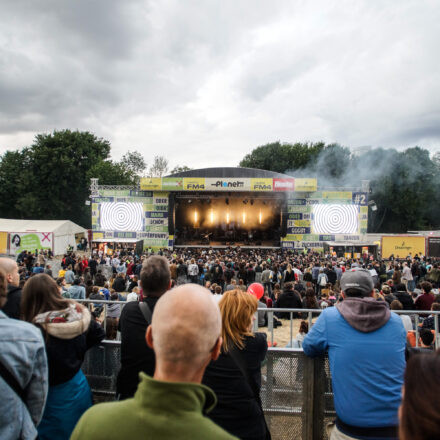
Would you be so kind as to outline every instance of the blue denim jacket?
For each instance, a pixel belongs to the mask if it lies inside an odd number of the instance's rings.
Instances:
[[[26,406],[22,401],[0,376],[0,440],[30,439],[34,440],[37,435],[36,427],[40,421],[43,414],[48,388],[48,373],[47,360],[43,338],[39,329],[29,323],[9,318],[0,310],[0,357],[3,364],[15,377],[26,393]]]
[[[85,288],[79,285],[73,285],[68,289],[68,293],[69,293],[71,298],[74,299],[85,299]]]

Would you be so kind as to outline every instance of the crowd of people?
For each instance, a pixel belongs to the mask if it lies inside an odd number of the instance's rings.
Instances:
[[[311,328],[303,320],[293,346],[301,347],[308,356],[317,356],[328,351],[337,419],[329,431],[330,439],[417,439],[440,438],[440,415],[436,391],[440,385],[439,355],[433,349],[434,313],[418,323],[392,310],[440,310],[438,262],[419,256],[385,262],[371,258],[343,259],[314,253],[298,254],[285,250],[243,250],[230,248],[221,250],[203,249],[162,250],[155,256],[151,250],[142,256],[124,249],[109,256],[97,251],[91,255],[69,252],[60,261],[60,270],[54,273],[55,260],[21,254],[18,259],[0,258],[0,320],[2,344],[0,389],[4,397],[0,420],[0,438],[82,439],[119,438],[212,438],[269,439],[270,435],[260,398],[261,370],[268,347],[265,333],[254,332],[254,319],[262,327],[268,324],[264,308],[295,308],[294,318],[305,319],[302,309],[321,309],[322,313]],[[81,367],[86,351],[105,339],[117,338],[121,341],[121,368],[117,375],[117,402],[92,405],[91,391]],[[418,348],[408,348],[407,331],[420,325]],[[264,294],[259,300],[247,292],[254,282],[264,286]],[[424,394],[418,389],[414,377],[427,368],[421,383]],[[292,312],[278,311],[275,320],[281,323]],[[424,397],[431,408],[425,413],[418,406]],[[90,305],[77,301],[91,299]]]

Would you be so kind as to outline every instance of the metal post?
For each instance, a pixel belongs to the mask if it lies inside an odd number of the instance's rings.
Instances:
[[[419,340],[419,325],[418,327],[419,321],[419,315],[417,314],[414,315],[415,323],[415,337],[416,341],[415,342],[415,346],[418,347],[419,345],[418,338]]]
[[[311,329],[313,324],[312,321],[312,312],[309,311],[308,314],[308,320],[309,332]]]
[[[255,315],[255,319],[253,323],[253,333],[258,332],[258,311],[256,311],[254,317]]]
[[[439,337],[438,318],[438,314],[434,314],[434,320],[435,338],[435,347],[436,351],[438,349],[440,344],[439,343]]]
[[[293,315],[291,311],[290,313],[290,344],[292,344],[293,338],[293,326],[292,317]]]
[[[314,386],[314,359],[308,357],[304,355],[302,358],[303,366],[303,382],[302,405],[302,413],[303,417],[302,430],[302,440],[313,440],[313,429],[314,419],[313,408]]]
[[[273,320],[274,312],[272,311],[268,311],[267,315],[268,319],[268,331],[270,332],[271,336],[271,343],[273,347],[274,337]]]

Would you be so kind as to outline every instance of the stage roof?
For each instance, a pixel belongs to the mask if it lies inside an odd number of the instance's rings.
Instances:
[[[215,167],[211,168],[205,168],[186,171],[169,175],[165,177],[177,177],[196,178],[200,177],[213,178],[291,178],[294,176],[289,176],[284,174],[271,171],[252,168],[232,167]]]

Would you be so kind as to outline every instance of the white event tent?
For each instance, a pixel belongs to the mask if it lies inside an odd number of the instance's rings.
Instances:
[[[0,219],[0,253],[15,255],[24,250],[34,251],[37,249],[51,249],[55,255],[60,255],[66,252],[67,247],[70,245],[76,249],[76,245],[82,237],[87,238],[88,230],[68,220],[28,220],[6,219]]]

